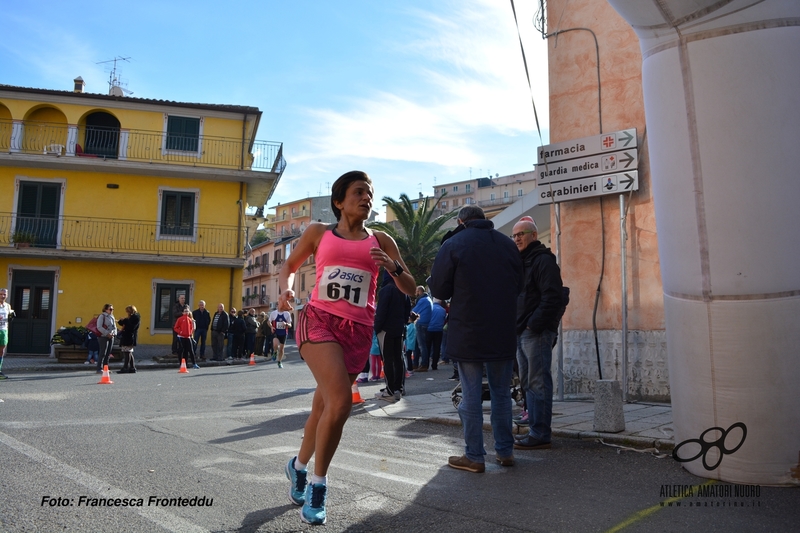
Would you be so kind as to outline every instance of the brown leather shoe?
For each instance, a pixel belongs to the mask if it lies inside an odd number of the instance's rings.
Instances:
[[[496,460],[501,466],[510,467],[514,465],[514,457],[512,456],[504,457],[497,455]]]
[[[427,372],[428,370],[428,368],[426,367],[420,367],[416,369],[415,372]]]
[[[471,461],[465,456],[449,456],[448,465],[453,468],[467,471],[475,473],[485,473],[485,464]]]

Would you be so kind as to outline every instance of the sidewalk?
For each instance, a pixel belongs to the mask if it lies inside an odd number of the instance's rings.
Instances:
[[[656,448],[660,451],[673,449],[674,443],[670,404],[636,403],[624,403],[625,430],[619,433],[602,433],[593,431],[594,403],[591,399],[580,398],[575,400],[553,401],[552,432],[555,437],[601,439],[606,443],[639,448]],[[361,396],[365,401],[364,408],[371,416],[430,421],[450,425],[461,425],[460,419],[451,399],[452,382],[444,382],[437,379],[441,385],[447,384],[448,390],[409,394],[396,403],[389,403],[373,397],[383,385],[381,381],[359,386]],[[2,369],[14,372],[51,371],[85,371],[94,369],[95,365],[85,365],[81,363],[60,363],[54,358],[43,356],[7,356]],[[141,353],[146,349],[137,352],[136,365],[139,370],[164,368],[176,369],[176,361],[163,362]],[[489,402],[484,402],[484,427],[490,431],[489,415]],[[204,361],[202,367],[225,366],[228,362]],[[112,372],[121,367],[121,360],[116,358],[111,360],[109,367]],[[248,364],[249,360],[231,361],[231,364]],[[515,431],[524,432],[528,428],[515,426]],[[257,356],[257,363],[266,362],[266,358]],[[163,354],[164,348],[157,348]]]
[[[552,434],[557,437],[602,439],[606,443],[639,448],[657,448],[660,452],[674,448],[674,440],[670,404],[629,403],[623,405],[625,421],[625,430],[619,433],[603,433],[593,431],[594,413],[594,402],[590,400],[568,400],[553,402]],[[372,416],[408,419],[418,419],[453,425],[461,425],[457,411],[452,402],[449,391],[426,394],[409,395],[395,403],[390,403],[374,398],[368,393],[364,395],[366,411]],[[491,430],[489,421],[490,413],[488,402],[484,402],[484,429]],[[515,426],[515,432],[524,433],[528,428]]]

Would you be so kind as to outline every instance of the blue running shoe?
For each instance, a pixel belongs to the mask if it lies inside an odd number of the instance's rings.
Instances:
[[[295,455],[286,465],[285,471],[287,478],[291,481],[291,486],[289,492],[289,500],[295,505],[300,506],[305,503],[305,495],[307,483],[307,470],[299,471],[294,468],[296,457]]]
[[[326,514],[327,486],[323,484],[309,484],[306,493],[305,502],[300,514],[303,522],[313,525],[320,525],[326,523]]]

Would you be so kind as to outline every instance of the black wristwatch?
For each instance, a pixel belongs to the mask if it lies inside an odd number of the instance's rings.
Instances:
[[[400,264],[397,260],[393,260],[396,267],[395,271],[390,273],[393,277],[398,277],[403,274],[404,270]]]

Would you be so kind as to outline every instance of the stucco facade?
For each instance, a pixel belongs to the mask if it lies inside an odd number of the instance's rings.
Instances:
[[[114,304],[117,318],[123,318],[126,305],[135,305],[142,316],[139,344],[171,344],[170,306],[181,293],[193,309],[202,298],[212,310],[221,301],[229,307],[240,302],[247,207],[261,207],[269,197],[285,165],[280,144],[254,140],[262,112],[252,107],[182,103],[6,86],[0,84],[0,268],[18,318],[12,323],[9,353],[50,354],[49,339],[58,328],[84,325],[108,303]]]

